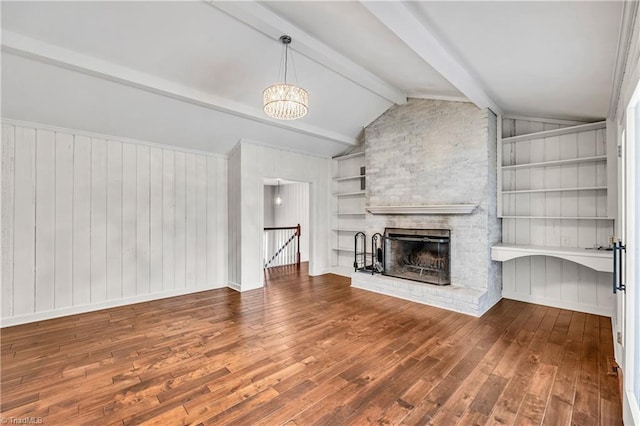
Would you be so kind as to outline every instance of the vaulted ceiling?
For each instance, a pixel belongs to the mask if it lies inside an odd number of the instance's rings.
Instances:
[[[607,117],[613,86],[613,77],[621,27],[622,2],[356,2],[352,1],[330,2],[12,2],[2,1],[2,117],[145,140],[223,154],[243,139],[323,156],[337,155],[359,142],[363,128],[392,105],[404,103],[407,97],[464,100],[507,114],[590,121]],[[290,123],[269,119],[261,110],[261,92],[266,86],[277,82],[282,47],[277,38],[284,33],[293,37],[292,47],[297,80],[310,94],[310,113],[302,119]]]

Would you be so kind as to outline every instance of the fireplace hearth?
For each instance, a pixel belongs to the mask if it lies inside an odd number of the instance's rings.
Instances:
[[[389,276],[438,285],[450,285],[450,229],[421,229],[385,228],[384,249],[385,254],[383,274]]]

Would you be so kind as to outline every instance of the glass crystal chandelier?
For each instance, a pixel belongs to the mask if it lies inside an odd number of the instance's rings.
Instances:
[[[292,84],[287,84],[288,56],[289,45],[291,42],[291,36],[284,35],[279,38],[284,46],[284,83],[277,84],[267,87],[263,92],[263,108],[265,113],[272,118],[283,120],[293,120],[298,119],[306,115],[308,111],[308,92],[302,88]]]

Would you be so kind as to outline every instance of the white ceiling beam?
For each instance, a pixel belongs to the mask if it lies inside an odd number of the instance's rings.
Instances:
[[[488,108],[497,114],[502,114],[501,110],[485,91],[481,85],[465,67],[451,54],[433,32],[426,28],[422,22],[401,2],[395,2],[361,1],[362,5],[394,33],[408,46],[452,84],[472,102],[481,108]]]
[[[302,122],[280,121],[267,117],[262,110],[167,80],[142,72],[47,43],[3,29],[1,44],[3,51],[12,53],[76,71],[89,75],[171,98],[199,106],[240,117],[264,124],[350,146],[357,145],[357,138],[348,136]]]
[[[293,38],[292,49],[323,66],[335,72],[367,90],[395,104],[406,104],[406,94],[369,71],[310,35],[264,6],[254,1],[222,1],[204,0],[209,4],[271,38],[278,40],[281,35],[286,34]]]

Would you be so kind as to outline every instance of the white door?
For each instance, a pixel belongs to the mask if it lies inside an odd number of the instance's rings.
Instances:
[[[622,166],[621,175],[622,181],[620,197],[623,201],[621,210],[620,235],[622,242],[626,247],[626,252],[619,252],[623,260],[623,268],[619,272],[621,276],[621,282],[627,286],[617,300],[622,301],[624,308],[622,312],[624,322],[622,327],[623,339],[624,406],[625,424],[640,424],[640,289],[637,282],[640,277],[640,247],[640,197],[637,193],[640,189],[640,168],[638,164],[640,157],[640,84],[631,99],[626,112],[626,138],[622,138]]]
[[[618,133],[619,137],[617,146],[618,150],[617,163],[617,178],[618,200],[615,235],[616,245],[618,239],[626,240],[626,223],[625,219],[626,213],[626,136],[625,125],[618,127]],[[616,291],[620,270],[613,277],[613,285],[615,294],[614,299],[614,307],[615,311],[612,319],[614,331],[615,357],[619,365],[624,367],[624,350],[626,334],[625,327],[626,291]]]

